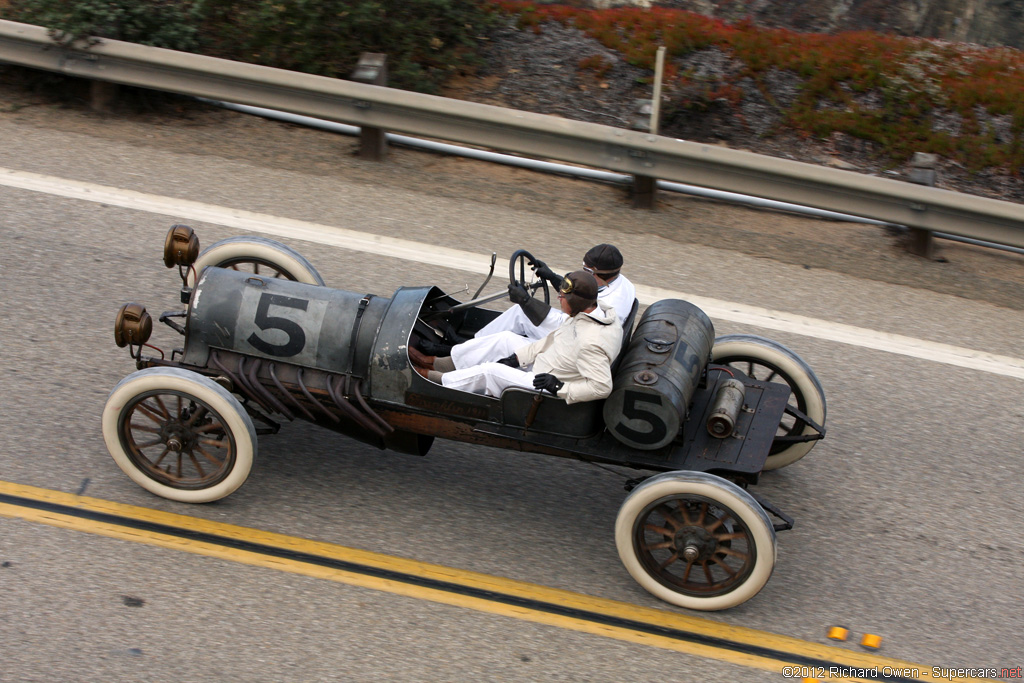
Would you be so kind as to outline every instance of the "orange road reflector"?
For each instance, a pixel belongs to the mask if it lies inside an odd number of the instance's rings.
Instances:
[[[879,648],[882,640],[880,636],[872,634],[865,634],[861,640],[860,644],[864,647],[868,648],[875,649]]]
[[[828,629],[827,636],[830,639],[839,641],[843,641],[847,640],[849,633],[848,629],[838,626],[833,626]]]

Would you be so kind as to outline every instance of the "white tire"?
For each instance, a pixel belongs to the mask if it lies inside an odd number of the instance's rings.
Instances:
[[[776,560],[775,529],[760,505],[741,488],[717,476],[702,472],[673,471],[651,477],[632,491],[621,507],[615,524],[615,537],[620,559],[632,577],[647,591],[666,602],[689,609],[708,611],[726,609],[740,604],[757,594],[770,579]]]
[[[179,368],[153,367],[132,373],[115,386],[108,398],[102,414],[102,428],[106,446],[117,464],[133,481],[152,493],[178,502],[203,503],[223,498],[239,488],[251,471],[257,448],[257,437],[251,420],[237,399],[212,380],[196,373]]]
[[[824,426],[827,410],[824,392],[818,378],[806,362],[782,344],[754,335],[737,334],[718,337],[713,345],[711,362],[732,367],[741,371],[755,379],[786,383],[791,390],[789,403],[819,425]],[[767,458],[764,469],[769,470],[781,468],[798,460],[808,453],[816,442],[812,440],[787,444],[781,442],[774,444]],[[817,433],[813,427],[787,414],[779,427],[779,436],[812,435]]]
[[[324,280],[310,262],[295,250],[277,241],[261,237],[233,237],[218,242],[203,250],[188,275],[188,286],[195,286],[195,280],[205,268],[210,266],[236,269],[257,274],[283,278],[309,284],[324,286]]]

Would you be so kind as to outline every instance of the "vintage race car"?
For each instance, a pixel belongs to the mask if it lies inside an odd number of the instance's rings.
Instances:
[[[328,288],[315,268],[295,250],[267,238],[250,237],[226,239],[201,252],[194,231],[178,224],[167,234],[164,263],[180,272],[183,310],[164,313],[158,319],[183,335],[183,344],[168,354],[148,344],[154,321],[141,304],[125,304],[116,314],[115,343],[128,348],[138,367],[112,390],[103,412],[103,433],[108,450],[126,475],[152,493],[181,502],[205,503],[229,495],[246,481],[257,451],[257,435],[275,433],[283,419],[309,421],[379,448],[424,456],[436,438],[629,467],[656,474],[631,479],[614,528],[619,556],[630,574],[649,592],[675,605],[706,611],[732,607],[754,596],[770,578],[776,558],[775,532],[793,526],[787,515],[747,491],[763,470],[785,466],[804,456],[825,433],[826,399],[814,372],[798,356],[780,344],[753,335],[714,336],[713,324],[699,308],[683,300],[656,301],[636,321],[637,303],[625,320],[623,347],[613,366],[614,392],[605,400],[569,404],[546,393],[508,388],[499,398],[463,392],[433,383],[414,370],[407,349],[421,338],[452,343],[470,337],[499,313],[480,306],[495,296],[461,302],[434,286],[402,287],[389,297]],[[529,253],[518,251],[509,264],[509,280],[526,284],[534,296],[550,297],[544,280],[532,281]],[[160,357],[143,355],[144,347],[158,352]]]

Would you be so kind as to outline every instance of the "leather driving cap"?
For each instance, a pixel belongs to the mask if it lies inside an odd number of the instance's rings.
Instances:
[[[599,273],[605,273],[617,271],[623,266],[623,258],[620,252],[614,245],[608,244],[600,244],[590,249],[584,256],[584,264],[592,268]]]
[[[593,303],[597,299],[598,289],[598,283],[592,274],[584,270],[578,270],[567,275],[560,290],[563,294],[576,296],[582,301]]]

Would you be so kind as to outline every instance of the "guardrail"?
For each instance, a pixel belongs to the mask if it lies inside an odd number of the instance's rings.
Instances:
[[[106,39],[84,51],[57,46],[43,27],[0,20],[0,61],[86,78],[280,110],[360,126],[368,126],[511,152],[534,158],[549,159],[771,199],[1010,246],[1024,247],[1024,206],[1003,201],[608,126],[289,71]]]

